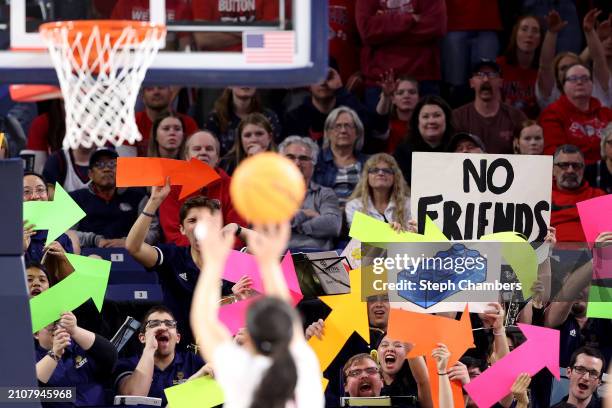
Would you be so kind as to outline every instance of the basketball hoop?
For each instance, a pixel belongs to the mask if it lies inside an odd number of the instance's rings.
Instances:
[[[40,26],[40,33],[48,48],[59,79],[66,112],[66,133],[63,144],[65,148],[104,146],[109,142],[116,146],[142,140],[134,119],[134,108],[140,87],[147,71],[159,49],[165,45],[166,28],[162,25],[146,22],[123,20],[84,20],[82,21],[63,21],[47,23]]]

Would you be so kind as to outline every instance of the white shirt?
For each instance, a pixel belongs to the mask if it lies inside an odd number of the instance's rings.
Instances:
[[[213,365],[216,379],[222,388],[225,396],[224,408],[246,408],[250,407],[253,395],[271,363],[271,359],[265,356],[252,354],[246,349],[237,345],[232,341],[228,341],[219,346],[215,351],[213,357]],[[295,401],[288,401],[285,408],[323,408],[325,403],[322,387],[320,367],[316,356],[308,344],[302,340],[298,340],[292,343],[290,350],[297,367],[297,382],[295,390]]]
[[[384,222],[401,222],[395,218],[394,213],[396,206],[394,200],[391,200],[384,211],[384,216],[375,208],[370,197],[368,199],[368,208],[364,211],[361,198],[356,198],[348,201],[345,208],[345,212],[348,225],[351,226],[355,210],[359,211],[367,215]],[[404,210],[405,218],[403,225],[406,225],[411,218],[410,211],[410,198],[407,197],[404,204],[405,208]]]

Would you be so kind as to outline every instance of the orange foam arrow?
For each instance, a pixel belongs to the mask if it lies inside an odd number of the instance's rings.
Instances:
[[[318,357],[322,373],[328,367],[340,351],[350,336],[355,331],[369,344],[369,327],[367,309],[367,303],[361,299],[361,273],[360,269],[356,269],[349,272],[350,286],[351,292],[347,294],[324,296],[319,297],[322,301],[328,305],[332,310],[325,320],[325,334],[321,341],[314,335],[308,342]]]
[[[451,354],[448,364],[448,368],[456,363],[466,350],[474,346],[474,341],[467,303],[460,321],[444,317],[421,313],[411,312],[393,308],[390,311],[388,330],[389,337],[409,343],[414,345],[409,353],[410,357],[425,355],[429,374],[432,397],[435,407],[439,407],[439,389],[437,368],[434,360],[431,356],[432,350],[436,348],[438,343],[444,343],[448,348]],[[456,407],[464,406],[464,402],[460,384],[451,381],[454,402]]]
[[[159,158],[129,157],[118,157],[117,164],[116,183],[117,187],[159,186],[163,186],[167,177],[170,177],[170,181],[172,185],[178,185],[182,186],[181,192],[179,198],[181,199],[202,188],[221,177],[207,164],[194,158],[189,161]]]

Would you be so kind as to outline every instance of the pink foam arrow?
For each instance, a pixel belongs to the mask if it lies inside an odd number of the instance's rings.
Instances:
[[[232,304],[224,305],[219,308],[219,320],[224,323],[233,336],[239,331],[239,329],[246,326],[246,315],[249,305],[261,296],[256,296]]]
[[[264,294],[264,287],[256,260],[252,255],[233,250],[230,255],[226,263],[223,278],[232,282],[236,282],[244,275],[249,276],[253,281],[253,289],[260,293]],[[295,306],[303,297],[296,274],[292,258],[290,252],[288,251],[281,262],[281,268],[291,295],[293,302]]]
[[[510,393],[512,385],[519,374],[524,372],[532,376],[545,367],[559,380],[560,379],[559,352],[560,335],[558,330],[518,323],[519,327],[528,340],[498,361],[464,387],[479,408],[490,407]]]
[[[601,216],[604,214],[608,214],[612,213],[612,195],[606,195],[583,201],[577,203],[577,207],[580,218],[581,225],[586,238],[586,241],[591,249],[596,238],[601,232],[612,231],[612,217]]]

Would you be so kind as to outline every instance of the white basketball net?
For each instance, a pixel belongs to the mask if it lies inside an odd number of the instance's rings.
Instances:
[[[166,27],[154,26],[147,28],[146,35],[140,34],[132,26],[126,26],[114,40],[109,33],[101,33],[98,26],[93,26],[90,32],[71,33],[67,27],[57,27],[41,30],[41,35],[47,45],[58,76],[65,106],[66,118],[66,133],[63,143],[64,148],[90,147],[94,144],[101,147],[109,142],[116,146],[141,140],[141,136],[135,123],[134,108],[141,84],[149,67],[160,48],[165,45]]]

